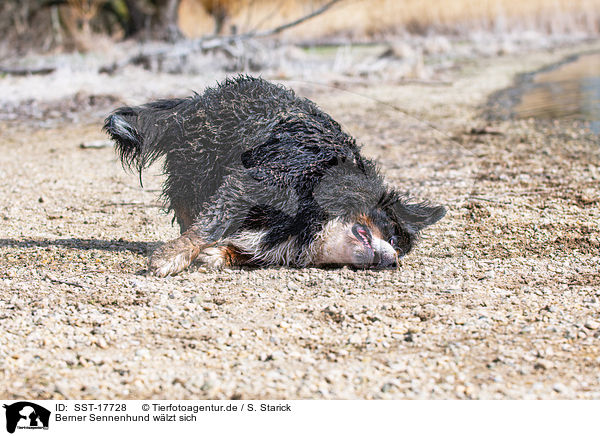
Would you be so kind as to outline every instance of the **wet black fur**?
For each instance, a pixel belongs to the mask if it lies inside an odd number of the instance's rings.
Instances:
[[[242,76],[234,79],[229,79],[201,95],[196,94],[188,98],[157,101],[143,106],[119,108],[106,119],[104,128],[114,139],[123,164],[140,172],[158,158],[164,156],[164,171],[167,177],[163,190],[163,196],[170,211],[183,204],[195,219],[194,229],[207,241],[217,241],[247,229],[268,230],[262,242],[266,250],[292,236],[298,237],[298,253],[311,241],[327,221],[337,217],[350,221],[362,214],[369,216],[389,238],[395,235],[400,243],[398,250],[401,255],[408,253],[421,229],[443,217],[446,209],[422,204],[408,204],[407,199],[385,184],[375,164],[362,156],[355,140],[341,129],[340,125],[309,100],[297,97],[293,91],[258,78]],[[300,255],[297,264],[302,265]]]

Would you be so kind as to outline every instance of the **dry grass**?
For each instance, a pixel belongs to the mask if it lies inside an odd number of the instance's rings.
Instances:
[[[551,33],[564,33],[577,31],[593,34],[600,32],[600,0],[382,0],[345,0],[323,15],[288,31],[288,35],[313,38],[334,35],[349,35],[357,37],[374,36],[389,33],[426,33],[432,31],[459,33],[474,30],[483,30],[503,32],[526,30],[536,30]],[[213,31],[214,23],[208,12],[217,6],[226,11],[227,17],[223,28],[228,33],[233,25],[240,32],[256,29],[267,29],[308,13],[326,1],[320,0],[182,0],[180,8],[180,25],[187,36],[199,36]]]

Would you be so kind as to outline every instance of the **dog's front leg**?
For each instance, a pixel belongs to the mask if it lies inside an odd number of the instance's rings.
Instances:
[[[177,274],[189,266],[198,256],[200,252],[213,244],[207,243],[198,235],[193,227],[177,238],[166,243],[157,249],[152,255],[149,262],[149,272],[154,275],[161,277]]]

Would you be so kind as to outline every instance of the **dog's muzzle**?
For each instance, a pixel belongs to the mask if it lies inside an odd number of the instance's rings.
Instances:
[[[393,247],[388,243],[372,235],[371,231],[365,226],[361,224],[355,224],[352,228],[352,233],[357,240],[362,244],[362,251],[357,254],[356,262],[355,266],[362,268],[385,269],[394,269],[398,267],[398,261],[397,254]]]

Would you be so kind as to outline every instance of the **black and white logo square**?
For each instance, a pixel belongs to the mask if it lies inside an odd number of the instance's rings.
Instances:
[[[35,429],[48,429],[51,412],[45,408],[34,403],[25,401],[21,401],[8,405],[4,405],[6,417],[6,429],[10,434],[14,433],[16,429],[24,429],[28,430]]]

